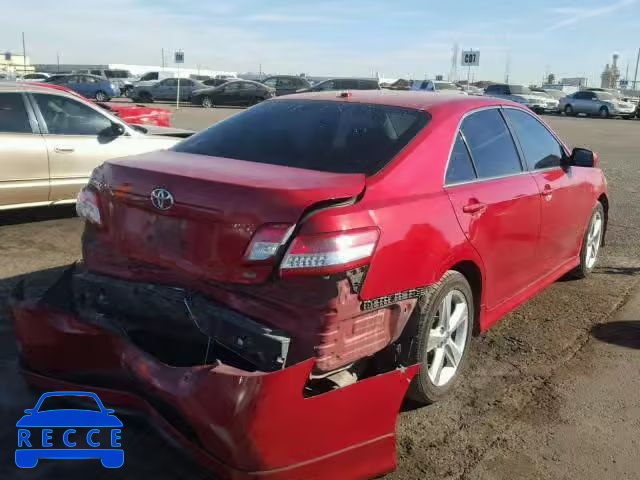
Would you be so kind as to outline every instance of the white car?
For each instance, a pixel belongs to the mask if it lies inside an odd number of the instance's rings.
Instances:
[[[414,81],[411,87],[411,91],[420,91],[431,92],[450,95],[467,95],[467,93],[463,91],[458,87],[454,84],[450,82],[441,81],[425,80],[421,81],[417,80],[419,81]]]
[[[520,85],[502,84],[496,84],[487,86],[484,95],[510,100],[525,105],[537,113],[550,112],[554,112],[558,111],[558,101],[538,92],[531,91],[528,87]]]

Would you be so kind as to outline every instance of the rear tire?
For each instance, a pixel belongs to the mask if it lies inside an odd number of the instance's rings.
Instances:
[[[580,264],[572,273],[575,278],[586,278],[591,274],[596,264],[604,236],[605,226],[605,218],[604,209],[601,203],[598,201],[594,208],[588,225],[583,238],[580,255]]]
[[[444,398],[456,384],[466,364],[475,318],[473,294],[470,285],[464,276],[456,271],[447,271],[436,285],[431,286],[416,308],[415,337],[409,357],[409,364],[421,363],[421,369],[410,385],[407,396],[416,402],[424,405],[436,402]]]
[[[574,115],[574,111],[571,105],[566,105],[564,109],[564,112],[566,116],[572,116]]]
[[[603,106],[603,107],[600,108],[599,113],[600,118],[608,118],[609,116],[609,112],[608,108]]]

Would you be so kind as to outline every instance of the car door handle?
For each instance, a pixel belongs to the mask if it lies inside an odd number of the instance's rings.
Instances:
[[[487,207],[487,205],[483,203],[477,202],[475,203],[471,203],[466,205],[462,207],[463,212],[472,214],[477,213],[481,213],[485,211]]]
[[[73,153],[75,150],[76,149],[70,146],[56,146],[53,150],[57,153]]]
[[[541,192],[541,194],[546,200],[550,200],[552,196],[553,192],[553,190],[550,185],[546,184]]]

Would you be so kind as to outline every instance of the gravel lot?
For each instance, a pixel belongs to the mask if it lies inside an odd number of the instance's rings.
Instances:
[[[627,310],[623,319],[617,311],[632,295],[640,280],[640,187],[638,168],[640,121],[606,120],[582,118],[547,117],[548,122],[572,145],[589,147],[599,152],[609,182],[611,213],[607,244],[593,277],[581,281],[561,280],[493,327],[491,331],[475,341],[470,365],[461,384],[450,399],[438,405],[414,410],[408,405],[401,415],[398,427],[398,470],[384,478],[391,480],[443,478],[496,479],[527,478],[640,478],[640,463],[637,459],[640,435],[639,371],[637,349],[620,350],[599,341],[614,317],[629,324],[640,308]],[[24,409],[32,407],[39,395],[28,390],[17,374],[16,351],[6,310],[6,298],[12,285],[23,275],[67,264],[79,258],[81,224],[70,207],[0,213],[0,438],[0,478],[134,479],[138,476],[160,479],[210,478],[202,470],[140,419],[124,416],[123,442],[127,459],[122,469],[106,471],[95,461],[56,462],[42,461],[35,470],[18,470],[13,463],[15,424]],[[206,110],[186,106],[174,114],[175,127],[199,129],[237,112],[233,109]],[[609,443],[627,437],[626,448],[598,448],[597,443],[574,451],[570,448],[596,433]]]

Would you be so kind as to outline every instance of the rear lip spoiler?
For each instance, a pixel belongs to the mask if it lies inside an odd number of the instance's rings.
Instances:
[[[399,410],[409,384],[419,369],[418,365],[398,369],[362,380],[352,385],[308,398],[302,394],[314,365],[313,358],[271,373],[243,371],[223,364],[189,367],[169,367],[139,349],[126,339],[95,325],[84,322],[74,313],[51,303],[42,297],[29,299],[25,285],[16,286],[10,305],[27,381],[37,387],[50,390],[89,390],[97,393],[108,406],[119,406],[149,414],[158,426],[180,444],[192,452],[197,460],[224,478],[235,480],[344,479],[360,479],[374,477],[391,471],[396,467],[395,426]],[[172,407],[195,432],[197,442],[183,434],[150,403],[134,393],[139,388]],[[115,380],[112,385],[93,385],[84,379],[93,374],[97,376],[107,374]],[[81,374],[84,378],[81,384],[69,379]],[[68,281],[64,273],[57,281]]]

